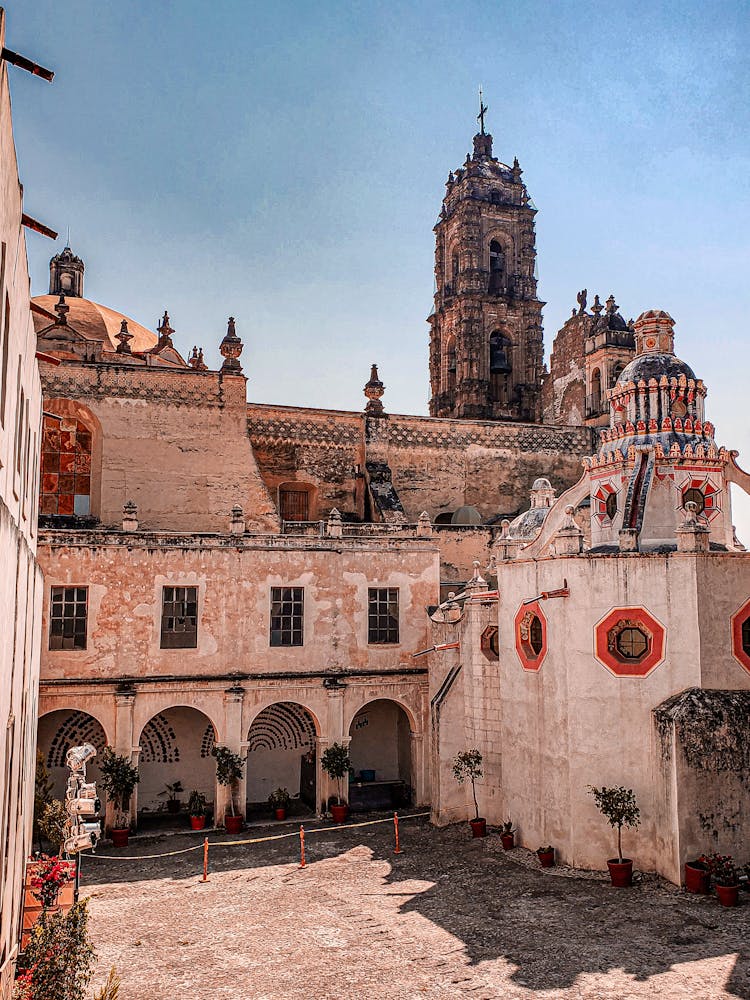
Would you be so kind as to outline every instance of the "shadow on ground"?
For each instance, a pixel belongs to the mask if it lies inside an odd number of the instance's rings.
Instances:
[[[435,829],[425,819],[401,820],[403,854],[394,856],[392,825],[306,830],[307,864],[341,855],[361,845],[369,849],[375,859],[387,860],[391,866],[386,882],[397,896],[399,883],[415,879],[431,885],[422,892],[406,891],[401,913],[416,912],[460,940],[473,965],[503,957],[516,968],[509,976],[514,983],[532,991],[569,989],[581,974],[600,974],[619,968],[642,982],[666,973],[676,965],[736,954],[737,959],[727,984],[716,983],[717,993],[750,1000],[750,895],[744,894],[744,905],[735,909],[721,908],[713,897],[693,897],[647,875],[631,889],[614,889],[604,881],[563,877],[519,866],[503,853],[497,836],[473,842],[464,825]],[[199,877],[202,860],[201,850],[152,860],[145,856],[203,844],[189,836],[156,840],[121,851],[100,852],[97,859],[83,858],[83,886],[105,883],[192,879]],[[210,871],[236,871],[299,863],[299,831],[270,827],[243,832],[239,837],[210,833]],[[292,833],[289,837],[242,846],[222,846],[232,840]],[[125,854],[139,856],[137,861],[117,860]]]

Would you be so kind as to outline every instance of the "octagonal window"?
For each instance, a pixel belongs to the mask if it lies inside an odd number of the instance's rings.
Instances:
[[[698,508],[696,513],[701,514],[705,509],[706,504],[704,494],[699,488],[691,487],[684,491],[682,498],[683,507],[685,507],[688,502],[694,502]]]
[[[481,636],[481,648],[486,657],[491,660],[499,660],[499,630],[497,626],[488,626],[483,632]]]
[[[648,650],[649,646],[648,637],[643,630],[637,627],[625,627],[616,635],[616,648],[620,655],[629,660],[637,660],[644,656]]]
[[[533,615],[528,626],[528,643],[536,657],[540,654],[543,647],[543,633],[541,620],[537,615]]]
[[[606,498],[605,505],[606,514],[612,521],[617,513],[618,506],[617,501],[617,493],[609,493]]]
[[[525,670],[535,671],[539,670],[546,656],[548,647],[547,626],[546,619],[536,600],[520,607],[515,615],[515,640],[516,652]]]

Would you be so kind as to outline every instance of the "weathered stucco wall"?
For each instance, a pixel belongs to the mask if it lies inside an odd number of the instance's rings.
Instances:
[[[246,433],[245,378],[220,373],[64,362],[58,367],[42,364],[45,408],[61,415],[73,414],[90,428],[93,438],[91,511],[106,525],[115,526],[122,521],[123,503],[132,500],[138,505],[138,519],[143,528],[182,531],[226,531],[232,506],[242,506],[249,526],[270,532],[279,528],[275,507],[261,479]]]

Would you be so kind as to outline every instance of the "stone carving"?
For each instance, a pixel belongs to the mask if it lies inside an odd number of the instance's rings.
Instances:
[[[370,416],[378,417],[384,415],[384,409],[381,399],[384,393],[384,385],[378,376],[378,369],[377,365],[373,363],[371,367],[371,372],[370,379],[364,387],[364,393],[368,400],[364,411]]]
[[[578,293],[576,298],[579,306],[578,313],[580,315],[585,314],[586,310],[587,300],[587,290],[585,288]]]
[[[131,348],[129,343],[133,338],[132,334],[129,334],[127,320],[123,319],[121,324],[121,328],[116,338],[118,341],[118,346],[116,349],[116,353],[121,354],[132,354]]]

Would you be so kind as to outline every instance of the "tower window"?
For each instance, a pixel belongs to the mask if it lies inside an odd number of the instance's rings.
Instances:
[[[490,374],[508,374],[511,370],[511,365],[509,357],[510,340],[499,331],[497,330],[490,335]]]
[[[596,368],[592,373],[591,380],[591,394],[589,402],[589,414],[597,415],[601,412],[602,406],[602,382],[600,369]]]
[[[454,393],[456,384],[456,372],[457,368],[456,359],[456,344],[455,337],[450,336],[446,342],[444,360],[445,368],[443,380],[444,391],[448,393]]]
[[[605,502],[605,507],[606,513],[610,520],[613,521],[617,513],[618,508],[617,499],[617,493],[608,493]]]
[[[497,294],[503,292],[505,268],[505,260],[501,245],[498,241],[494,240],[490,242],[489,257],[490,270],[489,287],[488,289],[491,294]]]
[[[704,512],[706,504],[703,492],[697,488],[691,487],[684,491],[682,498],[682,504],[684,509],[687,503],[693,501],[697,506],[697,513],[700,514]]]

